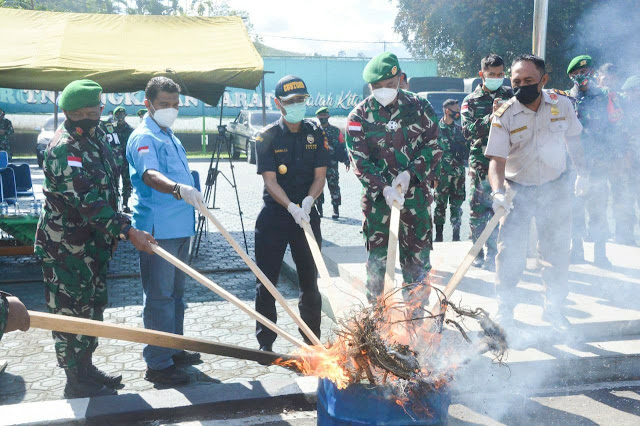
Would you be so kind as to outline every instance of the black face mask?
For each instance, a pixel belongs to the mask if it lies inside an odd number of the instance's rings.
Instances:
[[[531,104],[537,99],[541,92],[538,89],[538,85],[540,82],[532,84],[523,86],[518,86],[513,88],[515,96],[519,102],[525,105]]]
[[[92,130],[96,128],[99,124],[100,120],[96,118],[96,120],[85,118],[85,119],[74,121],[67,119],[64,124],[69,123],[68,126],[69,129],[78,133],[82,135],[87,135],[92,133]],[[77,130],[80,129],[80,131]]]
[[[459,120],[460,118],[460,114],[461,113],[457,112],[451,110],[448,110],[450,118],[455,121]]]
[[[327,125],[329,122],[329,118],[319,118],[319,121],[321,125]]]

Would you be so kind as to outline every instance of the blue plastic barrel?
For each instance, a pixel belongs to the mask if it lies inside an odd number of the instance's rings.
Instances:
[[[450,395],[448,390],[444,387],[438,391],[424,397],[421,404],[429,409],[430,416],[411,412],[410,407],[405,407],[411,416],[400,406],[393,401],[385,398],[384,392],[390,392],[389,388],[379,387],[369,387],[362,385],[351,385],[343,390],[339,390],[330,380],[320,378],[317,393],[317,425],[336,425],[442,425],[447,423]]]

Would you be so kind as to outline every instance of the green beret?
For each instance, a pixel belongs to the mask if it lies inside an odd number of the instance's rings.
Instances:
[[[626,91],[633,88],[640,86],[640,75],[635,75],[628,78],[627,79],[621,88],[622,91]]]
[[[592,58],[588,55],[581,55],[574,58],[570,63],[567,69],[567,74],[571,73],[572,71],[577,70],[583,68],[590,68],[592,65]]]
[[[148,112],[149,111],[145,108],[141,108],[143,109],[139,109],[136,114],[139,116],[142,116]]]
[[[87,107],[99,106],[101,102],[102,87],[97,83],[91,80],[85,79],[74,81],[68,84],[62,92],[60,96],[58,104],[61,109],[67,111],[72,111]]]
[[[366,83],[374,83],[397,76],[401,72],[399,65],[398,59],[395,54],[388,52],[384,52],[371,59],[365,67],[363,71],[363,78]]]
[[[125,112],[126,115],[126,111],[124,107],[123,106],[119,106],[115,108],[113,112],[114,115],[120,112]]]
[[[315,113],[315,115],[321,114],[324,113],[329,113],[329,111],[328,107],[325,106],[318,109]]]

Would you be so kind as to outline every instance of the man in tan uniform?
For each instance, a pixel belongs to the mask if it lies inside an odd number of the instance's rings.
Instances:
[[[532,218],[536,220],[544,286],[544,319],[557,329],[565,329],[569,323],[562,313],[562,306],[567,295],[571,217],[571,190],[581,196],[588,185],[585,173],[579,136],[582,129],[570,99],[559,91],[543,89],[549,78],[545,70],[544,60],[533,55],[522,55],[513,60],[511,80],[515,96],[494,113],[485,155],[490,158],[489,174],[494,211],[501,207],[510,212],[500,227],[496,265],[496,291],[499,304],[498,317],[508,326],[513,319],[513,309],[517,303],[512,294],[525,268],[528,242],[526,238]],[[578,176],[575,182],[571,182],[566,163],[567,150],[577,168]],[[512,204],[505,201],[505,186],[514,189],[517,194]]]

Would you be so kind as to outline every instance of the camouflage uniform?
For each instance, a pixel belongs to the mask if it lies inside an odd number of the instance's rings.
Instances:
[[[400,256],[404,281],[408,283],[426,282],[430,268],[429,260],[431,245],[431,221],[428,208],[433,199],[429,185],[436,177],[435,170],[442,153],[438,140],[437,116],[427,100],[400,90],[396,102],[384,108],[371,95],[355,107],[348,117],[347,134],[347,147],[353,161],[354,172],[364,186],[361,204],[364,215],[363,232],[368,253],[367,270],[368,300],[373,301],[382,293],[388,244],[390,209],[381,193],[401,171],[407,170],[411,176],[409,188],[405,194],[404,208],[401,213],[399,234]]]
[[[100,127],[106,135],[106,140],[112,150],[118,169],[117,173],[119,182],[119,176],[124,174],[124,170],[127,169],[127,178],[128,176],[128,163],[126,157],[126,139],[124,143],[112,121],[100,121]],[[125,198],[125,191],[127,191],[123,177],[123,184],[122,197]],[[131,193],[131,185],[129,180],[128,194],[126,198],[128,199]],[[120,198],[118,196],[118,202],[120,202]]]
[[[8,321],[9,305],[4,293],[3,295],[0,291],[0,340],[1,340]]]
[[[127,217],[117,212],[117,190],[119,169],[105,133],[98,127],[93,135],[84,135],[81,128],[72,129],[67,121],[58,130],[45,152],[43,169],[45,178],[43,188],[46,200],[38,225],[36,234],[35,253],[41,259],[45,285],[45,292],[47,307],[51,313],[85,318],[102,321],[107,301],[106,279],[108,263],[116,246],[117,235],[131,222]],[[53,332],[58,363],[63,368],[75,369],[90,362],[92,354],[97,346],[97,338],[81,335]]]
[[[470,199],[470,224],[472,240],[476,241],[493,215],[492,205],[491,190],[487,177],[488,173],[489,160],[484,154],[487,144],[491,121],[490,117],[493,111],[493,103],[495,99],[502,99],[507,100],[513,97],[513,91],[508,87],[504,86],[493,92],[485,92],[480,84],[470,95],[466,96],[461,106],[462,124],[462,132],[464,136],[470,143],[469,165],[470,169],[469,174],[471,178]],[[487,241],[487,258],[493,261],[494,257],[497,252],[497,237],[498,233],[496,228]]]
[[[0,119],[0,130],[4,130],[6,132],[0,136],[0,151],[6,151],[10,161],[12,158],[12,154],[8,136],[12,135],[14,133],[14,129],[11,121],[5,118]]]
[[[326,180],[331,196],[331,204],[335,207],[341,205],[341,196],[339,184],[339,163],[349,164],[343,137],[339,129],[335,126],[329,124],[326,128],[321,128],[328,142],[330,160],[330,164],[327,168]],[[320,205],[324,204],[324,191],[317,200],[316,203]]]
[[[462,133],[461,126],[454,122],[450,125],[445,124],[444,118],[438,122],[439,130],[438,140],[443,151],[442,157],[438,165],[437,174],[438,185],[435,191],[435,199],[436,205],[434,215],[434,225],[444,225],[445,221],[447,204],[450,203],[451,222],[453,227],[459,229],[461,225],[462,207],[465,197],[465,168],[464,163],[469,153],[467,142]]]
[[[120,142],[120,147],[123,159],[121,170],[122,186],[122,196],[123,206],[126,207],[132,192],[132,188],[129,170],[129,165],[126,156],[126,146],[129,138],[134,129],[125,120],[121,125],[117,120],[114,128]]]

